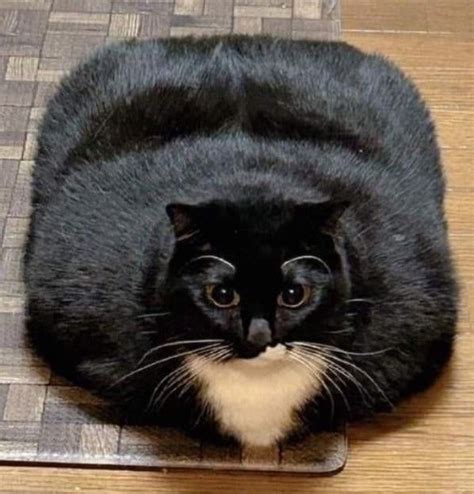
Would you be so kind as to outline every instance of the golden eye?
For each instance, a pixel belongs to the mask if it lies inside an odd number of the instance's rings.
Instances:
[[[292,284],[285,286],[277,298],[277,303],[281,306],[287,308],[292,308],[292,309],[300,307],[308,302],[311,294],[311,289],[309,286],[300,284]]]
[[[206,288],[206,294],[208,299],[216,306],[220,308],[229,308],[234,307],[238,305],[240,301],[240,296],[233,288],[228,285],[222,284],[217,284],[215,285],[208,285]]]

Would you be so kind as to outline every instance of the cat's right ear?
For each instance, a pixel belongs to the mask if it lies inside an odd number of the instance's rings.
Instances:
[[[194,234],[197,229],[194,219],[194,215],[196,206],[185,204],[173,203],[166,206],[166,211],[173,227],[176,239],[177,240],[182,240]]]

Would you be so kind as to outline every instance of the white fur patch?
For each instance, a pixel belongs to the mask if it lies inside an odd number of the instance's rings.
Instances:
[[[256,446],[268,446],[285,437],[295,424],[295,413],[308,400],[319,391],[324,368],[322,364],[316,375],[303,365],[289,358],[286,349],[282,344],[268,350],[254,359],[235,359],[222,363],[217,363],[198,356],[193,356],[187,359],[187,364],[190,370],[197,378],[201,385],[201,398],[213,411],[222,431],[229,433],[238,439],[242,444]]]

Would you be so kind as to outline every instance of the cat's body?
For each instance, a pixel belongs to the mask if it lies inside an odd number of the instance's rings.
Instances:
[[[294,42],[259,38],[216,38],[205,40],[175,40],[122,44],[105,49],[65,80],[49,107],[41,129],[33,185],[34,214],[25,258],[30,335],[56,369],[79,382],[119,401],[134,416],[148,409],[150,419],[190,428],[208,426],[248,444],[271,444],[305,425],[316,426],[338,417],[358,418],[389,407],[405,396],[430,384],[450,354],[456,318],[456,285],[453,278],[443,214],[443,180],[432,122],[415,89],[398,70],[379,57],[367,56],[344,44]],[[203,354],[190,353],[197,338],[209,343]]]

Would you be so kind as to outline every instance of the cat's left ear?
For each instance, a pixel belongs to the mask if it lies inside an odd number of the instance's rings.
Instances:
[[[166,206],[166,211],[173,227],[176,239],[181,239],[191,234],[198,229],[196,222],[196,206],[185,204],[173,203]]]
[[[340,200],[335,201],[329,201],[320,203],[306,202],[299,204],[296,209],[296,213],[300,224],[312,225],[324,233],[333,234],[337,231],[340,219],[350,205],[350,201]]]

